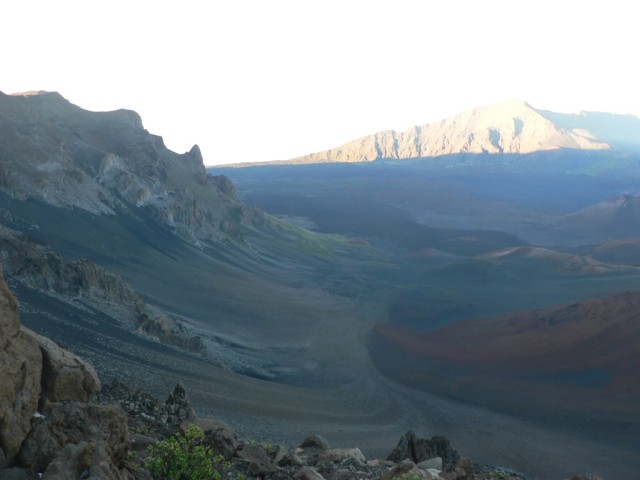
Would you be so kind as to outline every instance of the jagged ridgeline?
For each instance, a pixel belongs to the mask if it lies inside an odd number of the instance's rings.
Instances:
[[[225,178],[207,175],[198,145],[180,156],[166,148],[161,137],[146,131],[138,114],[132,111],[90,112],[73,105],[56,93],[37,92],[33,94],[7,96],[0,93],[0,187],[15,199],[38,199],[56,207],[73,208],[96,214],[114,215],[123,211],[144,207],[155,220],[173,230],[183,238],[193,243],[229,237],[239,239],[242,235],[240,223],[257,212],[239,205],[232,184]]]
[[[132,111],[90,112],[70,103],[57,93],[37,92],[14,95],[0,94],[0,247],[7,277],[19,290],[26,322],[64,342],[79,343],[90,356],[94,341],[86,338],[100,333],[113,349],[115,331],[127,332],[209,358],[216,365],[271,379],[277,374],[262,367],[274,361],[236,352],[249,340],[270,338],[280,343],[283,338],[282,326],[299,316],[296,305],[289,312],[264,310],[264,301],[303,305],[303,311],[316,308],[290,288],[313,280],[312,268],[335,256],[368,256],[367,248],[343,238],[318,235],[274,218],[239,201],[233,184],[226,177],[207,174],[198,146],[181,155],[166,148],[161,137],[146,131],[138,114]],[[101,368],[113,368],[108,358],[91,358]]]

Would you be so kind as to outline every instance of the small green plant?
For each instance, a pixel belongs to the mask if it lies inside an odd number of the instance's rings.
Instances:
[[[148,435],[151,431],[151,429],[149,425],[145,424],[140,424],[138,423],[131,427],[130,426],[130,431],[135,434]]]
[[[135,469],[138,464],[139,464],[138,459],[138,454],[136,451],[130,450],[127,454],[127,458],[125,462],[126,462],[127,466],[131,468],[131,469]]]
[[[275,450],[273,446],[270,442],[264,442],[262,445],[267,455],[271,455],[273,454]]]
[[[174,480],[220,480],[222,471],[229,467],[222,456],[213,456],[212,449],[202,443],[205,437],[203,430],[194,425],[190,425],[183,435],[176,435],[148,447],[148,455],[145,463],[153,477]]]
[[[413,472],[407,472],[397,477],[397,479],[395,480],[424,480],[424,478],[417,474]]]

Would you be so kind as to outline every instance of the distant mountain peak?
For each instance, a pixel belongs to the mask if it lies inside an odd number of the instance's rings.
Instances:
[[[481,154],[525,154],[539,151],[563,149],[600,150],[634,148],[640,148],[640,121],[637,117],[595,112],[582,112],[578,114],[566,114],[536,109],[522,99],[512,99],[467,111],[439,121],[411,128],[403,132],[397,132],[392,130],[375,133],[335,148],[292,159],[291,163],[362,162],[386,159],[404,159],[430,157],[462,153]]]
[[[32,90],[34,91],[30,91],[18,92],[10,94],[10,96],[39,96],[43,95],[56,96],[63,98],[59,93],[54,91],[38,90]]]

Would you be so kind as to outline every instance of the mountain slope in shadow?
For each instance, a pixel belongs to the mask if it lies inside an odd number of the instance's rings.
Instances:
[[[636,407],[640,392],[640,324],[637,320],[640,294],[630,292],[604,298],[539,310],[465,321],[426,333],[419,333],[389,324],[376,326],[371,348],[376,363],[384,373],[413,386],[479,405],[487,405],[550,425],[560,430],[569,428],[595,438],[607,438],[617,446],[633,450],[637,445],[640,416]]]

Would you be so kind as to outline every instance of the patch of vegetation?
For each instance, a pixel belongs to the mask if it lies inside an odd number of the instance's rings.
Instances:
[[[354,242],[344,235],[320,233],[313,232],[300,227],[294,224],[279,218],[273,217],[274,222],[281,228],[281,230],[295,236],[298,242],[298,248],[308,254],[324,257],[330,257],[334,256],[338,253],[345,254],[354,253],[355,251],[362,252],[368,245],[362,243],[361,240]]]
[[[171,480],[220,480],[222,473],[230,467],[222,455],[214,456],[211,447],[204,445],[204,431],[195,425],[190,425],[183,435],[178,434],[156,444],[148,447],[148,456],[145,463],[150,473],[156,478],[165,478]]]
[[[262,445],[266,453],[270,456],[274,454],[275,453],[275,449],[273,445],[269,442],[264,442]]]
[[[419,475],[415,473],[410,471],[399,476],[396,480],[424,480],[424,478]]]

